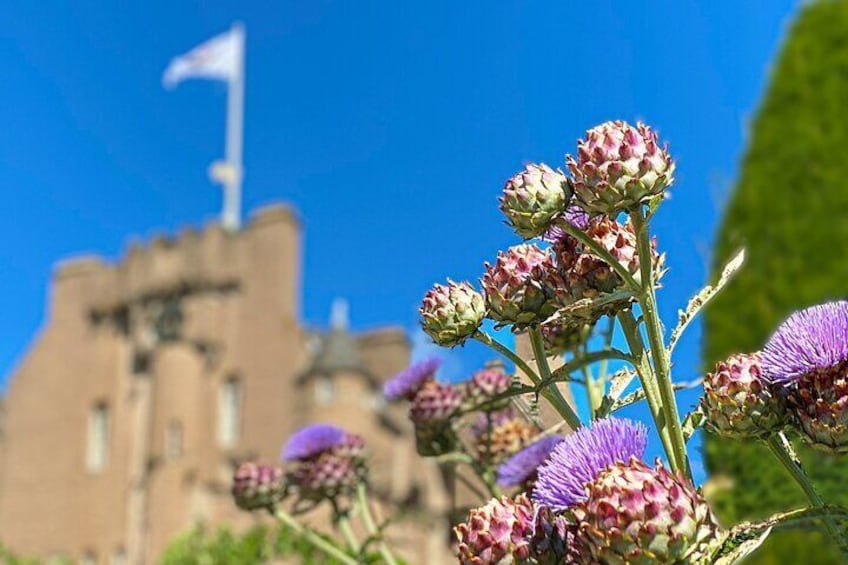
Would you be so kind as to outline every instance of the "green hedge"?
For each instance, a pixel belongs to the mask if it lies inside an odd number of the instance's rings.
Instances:
[[[848,244],[848,1],[818,1],[804,5],[783,46],[761,106],[751,126],[749,146],[742,165],[739,182],[729,202],[717,237],[714,269],[716,273],[736,249],[743,246],[748,250],[746,264],[735,280],[705,312],[704,356],[707,368],[731,353],[759,350],[775,327],[792,311],[815,303],[848,296],[848,262],[845,249]],[[763,447],[709,437],[705,441],[705,461],[711,476],[731,477],[734,487],[717,495],[717,513],[727,523],[760,517],[773,511],[804,505],[804,496]],[[841,563],[829,542],[812,531],[796,531],[778,534],[752,563]],[[847,504],[848,458],[835,459],[802,447],[801,456],[820,490],[831,500]]]
[[[160,565],[259,565],[274,562],[299,563],[303,565],[333,565],[339,562],[314,549],[311,545],[289,529],[258,526],[238,536],[225,527],[213,533],[207,533],[201,528],[195,529],[175,539],[164,552],[160,560]]]

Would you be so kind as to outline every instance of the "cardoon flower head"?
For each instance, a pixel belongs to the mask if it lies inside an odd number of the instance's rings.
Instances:
[[[503,366],[492,366],[475,372],[467,383],[467,392],[470,399],[477,401],[481,401],[496,396],[505,392],[509,389],[511,382],[511,377],[504,371]]]
[[[555,511],[564,511],[587,497],[587,485],[593,482],[602,471],[620,462],[627,462],[634,458],[641,459],[647,446],[647,429],[643,424],[629,420],[610,417],[593,423],[590,428],[584,427],[565,437],[561,443],[554,448],[547,462],[538,468],[538,477],[533,494],[534,501]]]
[[[763,379],[759,353],[734,355],[717,364],[714,372],[707,374],[704,380],[704,395],[701,400],[701,408],[706,417],[705,426],[711,431],[725,437],[741,439],[753,439],[762,438],[780,430],[786,423],[786,410],[776,386]]]
[[[464,397],[462,389],[449,383],[440,383],[434,380],[429,380],[420,387],[411,400],[409,412],[411,421],[418,426],[444,422],[453,417],[460,407]]]
[[[520,418],[514,409],[510,406],[499,410],[486,413],[481,412],[477,414],[475,421],[470,425],[470,430],[475,440],[477,440],[491,428],[496,427]]]
[[[567,156],[567,166],[574,178],[574,191],[579,202],[589,213],[611,215],[634,206],[662,193],[673,181],[674,164],[665,147],[660,146],[657,135],[651,128],[640,123],[634,127],[621,120],[602,124],[588,131],[584,140],[578,141],[578,157]]]
[[[237,506],[245,510],[252,510],[271,507],[286,497],[286,487],[283,470],[278,467],[266,465],[259,465],[251,462],[247,462],[240,465],[233,475],[232,495]]]
[[[520,494],[513,499],[503,496],[499,499],[492,499],[484,506],[471,510],[467,520],[453,529],[458,542],[458,560],[461,565],[488,565],[518,563],[524,563],[531,556],[531,542],[534,532],[533,507],[526,495]]]
[[[646,564],[709,563],[715,545],[717,528],[706,502],[687,479],[667,471],[658,461],[654,469],[632,457],[629,462],[619,461],[604,470],[587,486],[583,499],[569,511],[578,524],[579,535],[593,556],[592,563],[642,563]]]
[[[538,435],[540,431],[538,427],[524,418],[508,407],[499,411],[479,414],[476,420],[471,427],[471,432],[474,437],[478,454],[481,459],[488,462],[498,462],[515,453],[531,442],[534,437]]]
[[[569,308],[568,312],[571,317],[583,318],[589,323],[604,314],[614,315],[621,309],[629,305],[631,298],[627,296],[616,298],[609,295],[626,288],[625,283],[612,266],[587,247],[575,243],[571,247],[555,244],[559,266],[567,282],[557,294],[557,300],[563,306]],[[635,232],[631,221],[621,223],[614,219],[603,216],[590,220],[585,233],[619,262],[636,280],[640,280],[640,260]],[[657,253],[655,241],[651,247],[650,259],[655,281],[663,275],[663,256]]]
[[[580,246],[579,242],[565,231],[562,225],[566,223],[582,231],[586,230],[590,223],[589,215],[581,208],[575,205],[570,205],[564,212],[557,217],[552,225],[542,237],[542,240],[552,244],[553,254],[558,265],[558,269],[562,274],[573,264]]]
[[[531,552],[539,565],[595,565],[589,548],[579,533],[579,526],[563,514],[556,514],[544,507],[539,507],[536,516],[536,528],[534,536],[531,542]]]
[[[818,371],[830,370],[848,360],[848,301],[838,301],[810,307],[793,314],[779,326],[764,348],[762,355],[762,364],[766,377],[776,383],[785,384],[796,382],[806,375]]]
[[[840,301],[812,307],[793,314],[780,326],[764,348],[762,355],[762,365],[767,378],[780,385],[784,385],[791,417],[800,429],[803,438],[815,448],[822,451],[848,453],[848,302]]]
[[[518,234],[526,239],[539,236],[546,231],[555,215],[562,211],[571,196],[572,189],[568,180],[562,172],[555,171],[545,164],[528,164],[525,169],[507,181],[500,198],[500,208],[510,224]]]
[[[383,390],[384,396],[390,400],[411,399],[420,387],[428,380],[434,378],[436,372],[441,364],[441,360],[436,357],[431,357],[412,365],[385,383]]]
[[[555,447],[564,439],[560,435],[550,435],[532,443],[502,463],[497,470],[497,485],[503,488],[524,485],[534,481],[537,474],[538,467],[546,461]]]
[[[588,319],[572,316],[554,316],[543,323],[539,327],[546,350],[553,355],[559,355],[565,352],[574,350],[574,348],[584,343],[589,339],[596,321],[591,314]]]
[[[468,282],[454,282],[449,280],[447,285],[436,284],[425,296],[419,309],[422,329],[432,338],[435,343],[444,347],[452,347],[462,344],[478,330],[486,313],[485,301],[482,295]]]
[[[348,435],[343,429],[332,425],[319,423],[305,426],[292,435],[284,446],[281,458],[285,461],[293,461],[312,457],[342,444]]]
[[[460,409],[464,400],[464,388],[447,383],[440,383],[433,379],[428,379],[412,396],[409,409],[409,417],[415,426],[416,446],[419,455],[427,457],[441,455],[450,451],[454,448],[457,440],[455,429],[455,416]]]
[[[481,280],[489,310],[489,317],[503,325],[512,324],[517,329],[540,323],[555,311],[556,307],[551,300],[564,282],[556,270],[551,252],[540,248],[533,244],[522,244],[510,248],[505,252],[500,252],[495,265],[485,264],[486,272]]]
[[[294,435],[287,444],[283,454],[284,458],[294,464],[288,474],[289,482],[297,491],[300,498],[311,500],[320,500],[333,497],[352,491],[367,473],[363,456],[365,443],[361,437],[330,426],[320,424],[308,426]],[[341,430],[341,436],[336,432]]]

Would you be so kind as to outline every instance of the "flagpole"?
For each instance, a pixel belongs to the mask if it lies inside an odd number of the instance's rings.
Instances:
[[[229,80],[227,102],[226,145],[226,161],[229,166],[231,174],[225,176],[222,215],[221,219],[223,227],[231,231],[239,231],[241,222],[241,195],[243,175],[242,155],[243,137],[244,89],[244,52],[245,33],[244,26],[238,22],[233,24],[231,31],[236,38],[238,46],[234,72]]]

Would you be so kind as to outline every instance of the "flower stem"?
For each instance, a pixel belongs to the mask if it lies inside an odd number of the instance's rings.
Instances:
[[[347,554],[327,540],[322,537],[312,530],[304,527],[285,511],[279,508],[270,508],[269,512],[278,520],[293,531],[302,537],[317,549],[347,565],[357,565],[357,560]]]
[[[782,464],[805,493],[813,507],[818,508],[825,507],[825,502],[815,488],[812,482],[803,469],[784,433],[780,432],[769,437],[766,442],[771,452]],[[848,556],[848,540],[846,540],[846,532],[841,531],[831,516],[825,514],[822,518],[830,536],[834,539],[843,555]]]
[[[396,565],[397,562],[391,551],[382,538],[382,535],[377,528],[371,512],[364,483],[360,483],[357,487],[357,500],[361,510],[363,521],[369,533],[377,542],[378,550],[384,562],[388,565]]]
[[[359,553],[361,549],[360,544],[355,535],[351,527],[348,517],[344,515],[338,515],[336,518],[336,523],[350,549],[355,553]]]
[[[674,455],[668,427],[665,423],[665,415],[663,411],[659,391],[644,346],[637,322],[631,310],[623,310],[617,316],[624,335],[632,354],[636,361],[636,371],[639,377],[648,405],[666,454],[670,462],[673,461]]]
[[[673,470],[682,472],[691,479],[691,472],[687,455],[686,446],[670,372],[670,365],[663,338],[662,326],[657,308],[651,242],[647,224],[641,206],[630,213],[637,239],[639,263],[642,287],[639,300],[650,346],[650,351],[653,361],[654,374],[661,398],[661,405],[669,432],[671,448],[673,453],[670,461]]]
[[[604,350],[607,351],[612,350],[612,341],[615,328],[616,317],[609,317],[608,322],[609,322],[607,330],[603,332],[604,344],[605,342]],[[605,392],[605,389],[608,376],[608,359],[602,359],[599,364],[598,374],[597,378],[603,383],[602,388],[602,392]]]
[[[579,418],[562,394],[556,383],[552,382],[542,390],[542,395],[549,401],[573,430],[577,429],[581,426],[581,422]],[[538,367],[541,378],[540,382],[548,382],[552,378],[542,337],[538,328],[531,328],[528,333],[536,362]]]
[[[478,331],[475,335],[475,339],[508,358],[537,385],[545,380],[550,380],[551,374],[544,351],[540,336],[538,336],[538,345],[534,343],[533,332],[538,330],[530,330],[530,338],[540,371],[547,369],[547,373],[540,376],[520,357],[507,347],[502,344],[483,331]],[[555,383],[551,383],[540,392],[552,405],[557,411],[568,423],[572,429],[577,429],[581,424],[579,418],[562,395]],[[541,346],[541,362],[540,357],[536,350],[537,346]]]
[[[603,382],[599,379],[595,379],[590,373],[587,367],[583,367],[582,370],[584,376],[586,392],[590,408],[590,416],[592,420],[595,420],[603,399]]]
[[[539,382],[539,377],[535,371],[525,361],[506,346],[496,340],[482,330],[478,330],[474,336],[474,339],[487,346],[508,358],[535,383]]]

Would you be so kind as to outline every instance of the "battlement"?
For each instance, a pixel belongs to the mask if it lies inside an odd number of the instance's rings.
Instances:
[[[286,267],[290,277],[295,277],[299,252],[300,224],[294,211],[288,206],[276,204],[256,209],[243,229],[237,232],[228,232],[217,222],[209,223],[201,229],[185,228],[173,236],[157,234],[149,242],[131,241],[123,258],[113,264],[95,255],[86,255],[60,261],[54,269],[52,310],[62,304],[78,304],[93,313],[103,313],[122,308],[132,302],[148,298],[206,290],[225,290],[237,287],[250,277],[279,274],[279,267]]]

